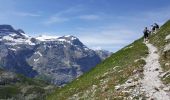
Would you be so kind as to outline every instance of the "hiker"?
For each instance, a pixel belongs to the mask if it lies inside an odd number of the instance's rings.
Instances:
[[[144,42],[147,42],[148,40],[149,35],[149,31],[147,27],[146,26],[143,32],[144,34]]]
[[[151,25],[151,35],[155,33],[156,29],[157,28],[153,25]]]
[[[154,23],[155,31],[155,35],[157,33],[160,27],[159,26],[157,23]]]

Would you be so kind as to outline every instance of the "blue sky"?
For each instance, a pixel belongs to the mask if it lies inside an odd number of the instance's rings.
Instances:
[[[20,28],[24,30],[28,34],[32,36],[37,36],[41,34],[50,35],[55,35],[60,36],[69,34],[78,37],[84,44],[93,49],[97,49],[102,48],[111,51],[116,51],[137,39],[143,35],[142,31],[145,26],[149,26],[155,22],[162,24],[167,21],[170,17],[170,0],[0,0],[0,24],[11,24],[15,29]]]

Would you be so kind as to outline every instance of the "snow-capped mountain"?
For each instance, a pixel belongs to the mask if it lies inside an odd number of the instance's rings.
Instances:
[[[5,43],[10,45],[23,44],[36,45],[31,41],[31,37],[27,36],[23,30],[19,29],[17,30],[13,29],[13,27],[9,25],[0,25],[0,40],[5,42]]]
[[[32,50],[34,47],[31,42],[29,37],[27,37],[23,31],[19,31],[15,30],[12,26],[8,25],[0,25],[0,67],[9,71],[12,71],[18,73],[24,74],[26,76],[33,77],[38,74],[34,69],[33,71],[32,66],[28,65],[28,63],[26,61],[26,57],[32,53]]]
[[[45,35],[41,35],[35,38],[40,41],[55,41],[60,37],[58,36],[51,36]]]
[[[75,37],[70,35],[64,36],[48,36],[42,35],[38,37],[34,38],[34,37],[27,36],[24,31],[20,29],[16,30],[11,26],[9,25],[0,25],[0,66],[4,69],[18,73],[22,74],[29,77],[35,77],[43,79],[55,84],[60,85],[66,84],[67,83],[71,81],[77,77],[88,71],[92,68],[97,64],[101,62],[102,60],[110,55],[109,53],[104,55],[100,53],[94,51],[94,50],[90,49],[83,44],[79,39]]]

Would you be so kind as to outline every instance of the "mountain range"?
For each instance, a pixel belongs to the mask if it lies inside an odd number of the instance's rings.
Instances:
[[[33,37],[29,36],[21,29],[16,30],[10,25],[0,25],[0,67],[5,70],[17,73],[17,74],[21,74],[27,77],[41,79],[53,84],[60,86],[62,86],[68,83],[74,79],[80,76],[94,67],[98,64],[103,60],[111,55],[111,53],[107,51],[103,50],[97,50],[97,51],[90,49],[81,42],[77,37],[69,35],[63,36],[48,36],[42,35],[38,37]]]

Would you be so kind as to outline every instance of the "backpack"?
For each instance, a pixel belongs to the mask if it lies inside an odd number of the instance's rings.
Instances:
[[[155,24],[155,28],[159,28],[159,25],[157,24]]]
[[[149,33],[147,29],[144,29],[143,33],[146,34],[148,34]]]
[[[156,27],[157,26],[153,26],[152,29],[152,31],[155,31]]]

